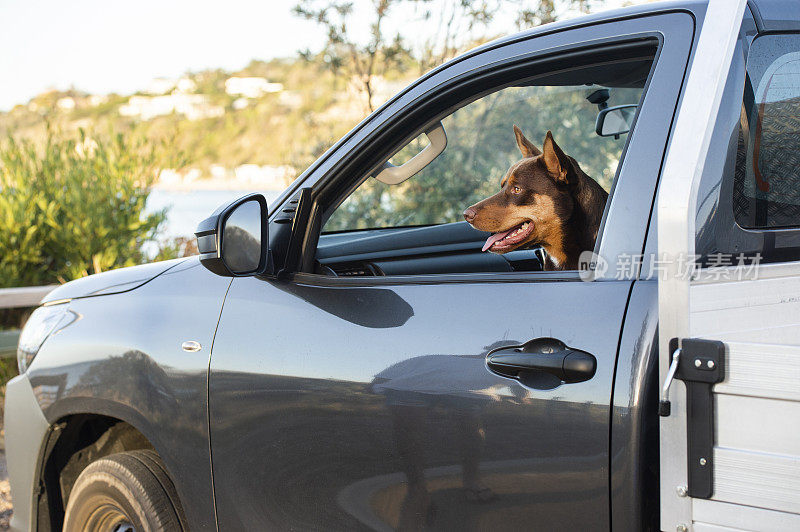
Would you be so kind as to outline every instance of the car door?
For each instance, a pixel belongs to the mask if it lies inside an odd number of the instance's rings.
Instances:
[[[348,171],[397,125],[414,117],[448,88],[459,89],[462,100],[486,92],[488,83],[507,84],[509,64],[521,70],[542,58],[651,39],[658,53],[609,203],[598,250],[610,267],[587,281],[576,272],[498,272],[338,277],[292,271],[276,278],[236,277],[227,295],[213,345],[209,385],[211,445],[215,501],[220,530],[464,529],[604,530],[609,528],[609,420],[618,342],[635,271],[618,271],[620,257],[641,254],[659,168],[691,43],[693,17],[676,12],[527,36],[483,49],[429,75],[369,119],[310,171],[301,184],[312,196],[353,180]],[[487,355],[500,349],[512,354],[520,346],[541,356],[569,349],[592,355],[597,365],[593,371],[570,384],[539,370],[515,380],[488,370]],[[291,203],[289,199],[273,207],[270,234],[276,242]],[[305,232],[320,231],[312,220]]]

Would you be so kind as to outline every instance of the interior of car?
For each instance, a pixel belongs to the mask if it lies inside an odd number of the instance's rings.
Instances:
[[[518,126],[539,149],[547,131],[570,157],[611,195],[618,168],[654,59],[654,53],[644,53],[637,57],[605,61],[589,66],[555,71],[506,86],[462,104],[456,110],[419,128],[417,137],[401,146],[378,168],[354,181],[348,192],[324,207],[314,264],[314,273],[334,277],[395,276],[454,273],[541,272],[546,259],[544,250],[535,244],[500,255],[482,250],[489,233],[476,230],[463,219],[463,209],[497,192],[509,167],[522,158],[511,127]]]

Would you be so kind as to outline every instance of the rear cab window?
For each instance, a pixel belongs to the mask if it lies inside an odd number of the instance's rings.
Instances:
[[[749,229],[767,229],[800,227],[800,35],[764,35],[756,38],[751,45],[747,66],[747,81],[743,100],[740,142],[737,154],[733,207],[736,221],[741,227]]]
[[[800,260],[800,34],[786,32],[758,33],[752,19],[745,18],[711,143],[712,147],[699,187],[696,220],[695,254],[700,267],[733,266],[745,263],[770,263]]]

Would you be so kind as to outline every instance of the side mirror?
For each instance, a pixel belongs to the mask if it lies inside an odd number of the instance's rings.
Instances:
[[[601,137],[613,136],[618,139],[621,134],[629,133],[638,105],[621,105],[618,106],[601,109],[598,115],[596,123],[596,133]]]
[[[262,194],[249,194],[217,208],[210,217],[204,220],[199,224],[195,233],[201,262],[207,269],[221,276],[248,276],[268,273],[271,265],[268,241],[267,201]]]

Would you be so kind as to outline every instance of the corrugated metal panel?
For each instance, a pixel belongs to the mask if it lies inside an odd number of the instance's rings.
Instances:
[[[712,500],[693,500],[694,530],[785,530],[800,525],[800,276],[788,268],[764,266],[765,278],[751,280],[711,282],[707,279],[690,287],[690,329],[692,337],[722,340],[726,343],[726,379],[714,387],[715,413],[714,488]],[[739,516],[735,521],[727,518],[733,508]]]

